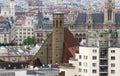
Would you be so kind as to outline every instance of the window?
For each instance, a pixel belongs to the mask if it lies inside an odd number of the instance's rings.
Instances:
[[[82,57],[83,56],[79,55],[79,59],[82,59]]]
[[[96,53],[98,51],[95,49],[93,49],[93,53]]]
[[[82,72],[82,70],[83,69],[79,68],[79,72]]]
[[[56,22],[56,28],[58,28],[58,19]]]
[[[111,74],[115,74],[115,70],[111,70]]]
[[[96,67],[96,63],[92,63],[92,66],[95,67]]]
[[[60,27],[62,27],[62,19],[60,22]]]
[[[115,63],[111,63],[111,67],[115,67]]]
[[[108,20],[111,20],[112,14],[112,10],[108,10]]]
[[[41,55],[43,55],[43,52],[41,52]]]
[[[97,73],[97,71],[98,70],[94,69],[93,68],[92,73]]]
[[[92,59],[95,60],[98,58],[96,56],[92,56]]]
[[[109,0],[109,3],[113,2],[111,1],[113,0]]]
[[[84,56],[84,59],[87,59],[87,56]]]
[[[79,66],[83,65],[81,64],[83,63],[79,62]]]
[[[111,56],[111,60],[115,60],[115,56]]]
[[[115,50],[111,50],[111,53],[115,53]]]

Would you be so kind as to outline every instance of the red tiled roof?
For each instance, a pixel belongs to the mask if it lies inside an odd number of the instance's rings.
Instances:
[[[2,16],[0,16],[0,22],[1,22],[6,20],[7,19]]]
[[[72,33],[66,28],[64,30],[64,48],[63,57],[63,61],[64,63],[68,63],[69,58],[71,57],[75,57],[76,48],[79,46]]]
[[[17,16],[15,20],[16,23],[24,24],[26,19],[26,18],[21,16]]]

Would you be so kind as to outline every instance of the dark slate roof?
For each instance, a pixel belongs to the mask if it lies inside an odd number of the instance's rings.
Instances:
[[[115,21],[117,24],[120,23],[120,13],[116,13],[115,16]]]
[[[92,14],[93,22],[94,23],[103,23],[104,21],[104,14],[102,13],[94,13],[96,14]],[[87,14],[85,13],[82,13],[78,14],[78,15],[76,19],[76,23],[85,23],[86,22]]]
[[[44,26],[43,21],[43,16],[42,12],[38,11],[38,16],[37,14],[38,20],[38,27],[42,27],[43,29],[43,24]]]
[[[94,13],[96,14],[92,14],[93,22],[94,23],[103,23],[104,21],[104,14],[102,13]]]
[[[85,23],[86,22],[86,18],[87,14],[85,13],[81,13],[80,15],[79,13],[76,19],[76,23]]]
[[[93,22],[94,23],[103,23],[104,21],[104,13],[94,13],[92,14]],[[87,14],[85,13],[79,13],[76,19],[76,23],[85,23],[86,21]],[[116,24],[120,23],[120,13],[116,13],[115,16],[115,20]]]
[[[0,29],[0,32],[3,32],[4,30],[5,29]]]
[[[52,29],[53,27],[53,23],[51,22],[47,23],[44,23],[43,27],[41,28],[46,29]],[[68,23],[64,23],[64,27],[68,27],[69,24]]]

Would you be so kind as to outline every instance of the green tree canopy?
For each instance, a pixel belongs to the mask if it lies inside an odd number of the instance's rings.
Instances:
[[[23,40],[23,45],[33,45],[34,44],[35,45],[36,44],[36,40],[35,37],[30,38],[32,37],[27,37],[27,38]]]

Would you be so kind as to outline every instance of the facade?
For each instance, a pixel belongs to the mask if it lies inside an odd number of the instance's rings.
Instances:
[[[8,62],[19,62],[26,61],[30,60],[31,54],[29,52],[31,51],[26,50],[21,47],[13,46],[14,47],[7,46],[5,47],[0,47],[0,52],[1,50],[0,55],[0,60]]]
[[[9,39],[10,35],[9,37],[9,32],[5,31],[1,31],[3,32],[0,32],[0,43],[10,43],[10,37]]]
[[[119,37],[120,39],[120,34],[119,30],[115,31],[116,30],[92,30],[88,31],[88,36],[87,41],[81,42],[79,49],[79,51],[80,52],[76,53],[76,57],[75,59],[71,59],[69,60],[69,64],[71,64],[72,68],[69,67],[71,67],[71,66],[62,66],[60,70],[65,72],[65,76],[118,76],[120,71],[119,69],[118,69],[120,65],[118,64],[120,64],[119,57],[120,59],[119,53],[120,55],[119,49],[120,51],[119,43],[120,45]],[[69,70],[68,68],[69,68],[71,68]]]
[[[23,44],[24,39],[26,39],[28,37],[34,37],[34,29],[33,31],[34,27],[32,22],[32,18],[26,18],[28,17],[24,18],[24,17],[19,19],[16,21],[15,28],[14,26],[15,31],[16,35],[15,33],[16,38],[15,39],[17,40],[15,40],[17,44]]]
[[[11,41],[10,35],[11,31],[10,30],[12,26],[12,23],[9,23],[12,21],[6,18],[7,17],[0,16],[0,43],[10,43]]]
[[[73,23],[70,19],[69,21],[70,27],[69,25],[69,30],[73,33],[75,38],[80,42],[83,34],[87,36],[86,34],[87,30],[92,29],[119,29],[120,19],[119,20],[120,13],[116,11],[115,6],[115,0],[104,0],[105,5],[104,7],[104,11],[102,12],[93,12],[92,9],[91,4],[88,4],[88,9],[86,13],[82,12],[84,13],[80,13],[76,14],[73,9],[72,11],[71,9],[71,13],[68,13],[71,15],[69,15],[70,17],[68,18],[73,19]]]

